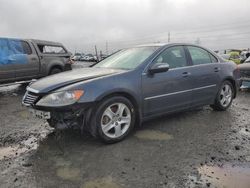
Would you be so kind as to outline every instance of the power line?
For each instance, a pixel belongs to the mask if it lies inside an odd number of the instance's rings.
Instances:
[[[217,27],[217,28],[214,28],[214,27],[214,26],[209,26],[204,29],[209,28],[209,29],[205,30],[200,27],[195,30],[189,30],[181,32],[176,32],[174,31],[170,32],[174,34],[175,35],[191,34],[194,33],[203,33],[219,31],[232,30],[233,30],[244,27],[245,28],[249,28],[250,26],[250,20],[245,20],[244,23],[239,23],[233,25],[235,26],[230,25],[230,27],[225,27],[226,26],[228,25],[229,26],[228,24],[223,24],[215,26]],[[139,41],[145,39],[153,39],[157,37],[157,36],[160,37],[162,35],[168,35],[168,32],[164,32],[160,33],[149,35],[143,37],[126,40],[114,41],[111,43],[121,43],[125,42]],[[225,28],[221,27],[221,26],[225,26],[223,27]],[[215,29],[212,29],[210,28],[213,28]],[[240,25],[242,26],[239,26]]]
[[[212,35],[204,35],[206,36],[198,35],[194,36],[194,37],[198,37],[197,36],[201,38],[210,38],[223,37],[227,37],[236,36],[250,34],[250,31],[246,32],[238,33],[230,34],[226,34]],[[176,37],[178,38],[173,37],[173,39],[184,39],[187,37]]]

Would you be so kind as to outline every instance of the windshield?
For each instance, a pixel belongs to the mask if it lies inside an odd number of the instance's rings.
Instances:
[[[136,47],[134,48],[133,48],[122,50],[107,58],[102,61],[94,66],[95,67],[109,68],[120,69],[133,69],[140,65],[142,63],[152,54],[160,47]]]

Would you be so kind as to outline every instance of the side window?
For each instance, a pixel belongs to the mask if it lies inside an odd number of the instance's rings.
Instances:
[[[18,40],[9,40],[10,50],[11,50],[11,54],[15,55],[18,54],[25,54],[29,55],[32,54],[32,51],[28,43],[24,41]]]
[[[8,44],[8,40],[6,39],[1,39],[0,37],[0,65],[4,65],[9,63],[8,61],[8,57],[10,53],[9,45]]]
[[[39,44],[38,47],[41,53],[52,54],[62,54],[66,53],[65,49],[64,48],[60,46],[56,46],[42,45]]]
[[[157,63],[168,63],[170,68],[172,68],[183,67],[187,65],[187,63],[184,48],[181,46],[174,46],[176,47],[172,47],[168,48],[159,55],[154,61]]]
[[[190,53],[193,64],[193,65],[197,65],[202,64],[212,63],[210,56],[210,53],[203,49],[198,47],[189,46],[187,47]]]

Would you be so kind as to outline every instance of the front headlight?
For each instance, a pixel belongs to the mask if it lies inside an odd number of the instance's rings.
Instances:
[[[84,91],[82,90],[75,90],[73,91],[69,91],[57,92],[49,94],[45,96],[41,99],[40,99],[36,105],[39,106],[57,107],[70,105],[73,104],[79,100],[82,95],[83,97]]]

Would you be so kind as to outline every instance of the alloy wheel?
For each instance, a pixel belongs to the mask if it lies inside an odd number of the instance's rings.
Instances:
[[[228,84],[224,84],[221,90],[220,95],[220,104],[224,107],[226,107],[231,103],[232,99],[232,94],[233,94],[231,86]]]
[[[101,127],[104,134],[108,137],[113,138],[117,138],[125,134],[126,132],[129,128],[131,124],[131,112],[129,108],[123,103],[116,103],[109,106],[104,110],[101,120]]]

